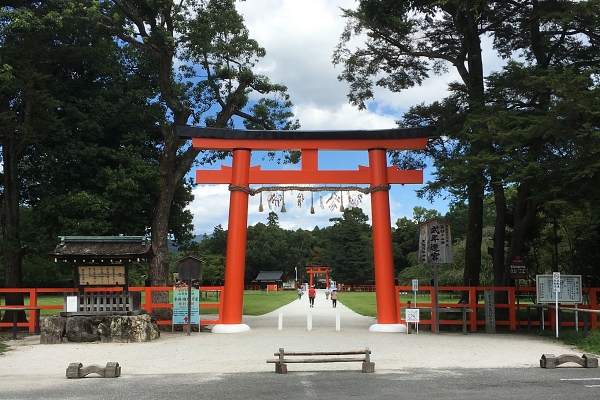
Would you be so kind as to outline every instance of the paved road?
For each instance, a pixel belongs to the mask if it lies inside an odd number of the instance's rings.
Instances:
[[[552,370],[526,368],[502,368],[498,369],[444,369],[440,370],[418,369],[384,373],[364,374],[359,371],[327,372],[288,372],[287,376],[273,373],[196,374],[182,374],[150,375],[111,379],[89,378],[62,380],[60,384],[49,387],[37,387],[33,381],[17,391],[0,391],[2,399],[103,399],[266,399],[346,399],[351,398],[390,399],[407,398],[432,399],[436,398],[447,399],[592,399],[600,398],[600,375],[597,369],[563,368]]]

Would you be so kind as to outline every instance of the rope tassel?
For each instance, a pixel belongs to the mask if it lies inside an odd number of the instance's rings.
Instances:
[[[314,195],[312,191],[311,193],[311,205],[310,212],[311,214],[315,214],[314,205]]]
[[[286,212],[285,203],[285,192],[283,192],[282,197],[282,205],[281,212],[284,213]]]
[[[260,201],[259,208],[259,212],[263,212],[264,211],[263,204],[263,200],[262,191],[260,194]]]

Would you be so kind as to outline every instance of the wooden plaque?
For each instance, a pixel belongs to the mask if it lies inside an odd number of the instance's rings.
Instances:
[[[78,266],[79,278],[79,283],[81,286],[98,285],[125,285],[125,266],[121,265],[106,265],[102,266]]]

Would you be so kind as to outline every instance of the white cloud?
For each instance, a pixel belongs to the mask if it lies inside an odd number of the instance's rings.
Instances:
[[[442,76],[431,75],[423,84],[400,93],[392,93],[384,89],[375,88],[375,101],[369,103],[369,110],[359,111],[347,102],[348,84],[336,79],[342,68],[332,64],[332,56],[346,22],[341,16],[341,8],[355,9],[357,4],[356,0],[248,0],[235,5],[243,16],[251,37],[266,49],[268,55],[257,64],[255,71],[265,75],[273,82],[285,84],[294,106],[293,110],[304,130],[378,129],[396,127],[395,123],[409,107],[422,103],[428,104],[447,96],[447,83],[459,80],[458,74],[449,66],[449,73]],[[229,194],[226,185],[200,185],[194,189],[196,200],[189,206],[194,216],[195,232],[200,233],[210,233],[218,223],[227,229]],[[340,211],[332,212],[315,207],[316,214],[310,215],[309,195],[303,208],[298,208],[289,192],[286,196],[286,213],[278,212],[280,226],[289,229],[311,229],[330,225],[329,218],[341,216]],[[415,191],[420,185],[393,186],[390,192],[390,208],[392,225],[400,217],[411,217],[413,207],[417,205],[437,209],[443,213],[447,210],[447,202],[442,200],[432,205],[416,197]],[[330,169],[356,169],[358,164],[367,165],[368,161],[355,155],[338,152],[334,155],[320,157],[320,167]],[[483,38],[486,73],[499,69],[504,63],[495,56],[489,39]],[[250,197],[248,223],[266,222],[269,210],[264,202],[265,212],[258,213],[259,197]],[[362,208],[370,217],[370,196],[364,196]],[[260,164],[266,169],[264,162],[253,155],[252,165]],[[298,167],[285,165],[272,168],[286,169]],[[229,159],[223,165],[232,165]]]

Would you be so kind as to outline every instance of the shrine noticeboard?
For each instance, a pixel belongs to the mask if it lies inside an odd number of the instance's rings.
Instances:
[[[438,219],[433,219],[420,225],[419,252],[419,263],[432,263],[436,264],[443,263],[453,263],[451,234],[450,231],[450,225]]]
[[[186,325],[189,321],[192,325],[199,324],[199,306],[200,294],[199,289],[191,288],[191,314],[188,321],[188,289],[173,289],[173,314],[172,316],[174,325]]]
[[[582,286],[581,275],[566,275],[560,274],[560,292],[558,292],[558,302],[563,303],[582,303]],[[553,275],[536,275],[537,303],[552,303],[556,301],[556,293],[553,284]]]
[[[109,285],[126,285],[125,265],[106,265],[102,266],[96,265],[90,265],[88,266],[78,266],[79,282],[80,286],[97,285]]]

